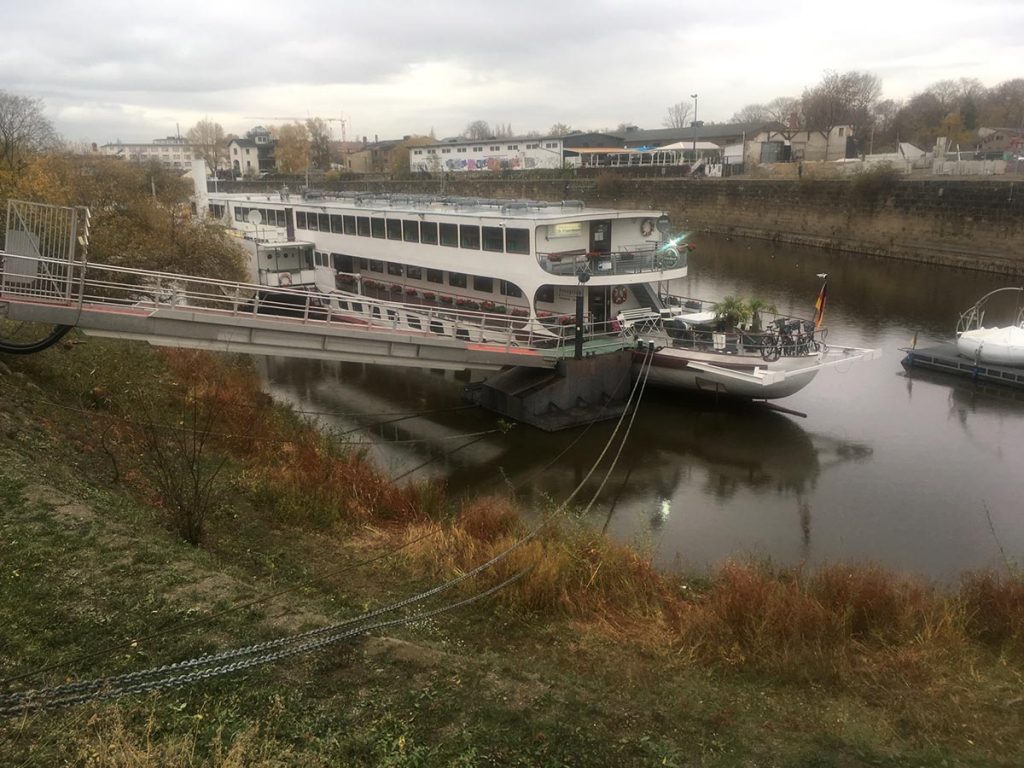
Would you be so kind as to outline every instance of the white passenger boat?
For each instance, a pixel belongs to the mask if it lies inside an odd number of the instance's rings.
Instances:
[[[1024,367],[1024,288],[1010,287],[995,290],[985,295],[960,317],[957,329],[957,351],[962,356],[981,363],[1013,367]],[[1015,300],[1014,318],[1010,324],[985,327],[986,315],[999,300]]]
[[[244,238],[252,257],[253,281],[272,290],[306,288],[328,298],[321,310],[333,320],[356,323],[388,322],[398,331],[445,334],[469,342],[486,341],[495,316],[536,338],[565,339],[575,331],[577,301],[582,301],[583,323],[591,336],[634,336],[654,343],[658,350],[649,376],[652,383],[755,398],[785,397],[806,385],[824,365],[824,347],[812,324],[787,318],[766,318],[765,331],[723,326],[712,304],[673,295],[687,275],[688,246],[684,237],[673,233],[667,216],[661,212],[589,208],[579,201],[550,202],[420,195],[355,193],[257,194],[203,192],[198,203]]]

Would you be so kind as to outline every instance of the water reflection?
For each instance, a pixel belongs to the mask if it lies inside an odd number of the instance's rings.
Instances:
[[[1024,555],[1024,523],[1018,514],[1024,487],[1019,458],[1024,446],[1024,395],[925,372],[902,373],[899,350],[918,332],[920,345],[950,338],[960,310],[1001,282],[999,277],[767,244],[703,238],[691,258],[690,294],[715,299],[729,294],[768,301],[785,313],[810,315],[819,286],[818,271],[831,274],[827,320],[833,341],[882,349],[881,360],[821,372],[812,385],[781,404],[809,415],[803,420],[759,407],[734,409],[666,392],[648,391],[628,442],[587,517],[614,536],[648,548],[659,564],[699,567],[749,552],[787,563],[868,560],[942,579],[1001,562],[992,529],[1012,559]],[[501,433],[495,415],[462,405],[462,381],[450,374],[320,362],[268,360],[265,364],[268,390],[359,442],[377,464],[394,477],[444,478],[451,493],[515,492],[527,508],[541,509],[564,498],[583,479],[613,431],[612,423],[552,435],[521,426]],[[587,482],[575,502],[587,507],[615,453],[614,446],[602,468]]]

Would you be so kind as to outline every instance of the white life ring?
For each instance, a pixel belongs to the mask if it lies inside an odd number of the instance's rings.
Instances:
[[[650,218],[646,218],[641,221],[640,226],[640,231],[642,236],[646,237],[650,236],[653,232],[654,228],[654,221]]]
[[[628,296],[627,290],[625,286],[614,286],[611,293],[611,297],[614,304],[620,305],[624,303]]]
[[[290,273],[280,273],[279,278],[279,285],[283,287],[291,286],[292,280]]]

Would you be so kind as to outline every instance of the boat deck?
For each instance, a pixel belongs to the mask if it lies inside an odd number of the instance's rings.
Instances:
[[[977,381],[999,384],[1019,389],[1024,389],[1024,368],[1014,368],[973,361],[958,354],[955,343],[944,343],[935,346],[908,350],[902,364],[906,369],[921,368],[943,372]]]

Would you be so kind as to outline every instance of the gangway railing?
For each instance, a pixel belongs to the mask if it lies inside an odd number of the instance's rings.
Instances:
[[[395,302],[342,291],[322,292],[307,288],[279,287],[102,264],[76,263],[75,280],[56,283],[45,276],[67,261],[48,257],[0,252],[0,300],[8,317],[79,326],[88,333],[144,339],[152,343],[218,348],[229,342],[237,351],[263,351],[268,354],[288,354],[288,344],[296,344],[302,356],[365,359],[345,356],[346,336],[351,346],[366,338],[382,342],[399,339],[402,343],[368,353],[373,362],[448,368],[481,367],[494,369],[513,364],[548,368],[573,353],[574,335],[563,326],[549,326],[539,320],[496,313]],[[586,336],[587,354],[597,354],[627,347],[632,341],[612,324],[589,325]],[[181,321],[207,326],[209,334],[183,329]],[[265,341],[274,332],[289,332],[290,340]],[[302,335],[315,337],[319,353],[307,355],[311,342]],[[140,326],[139,319],[177,321]]]

